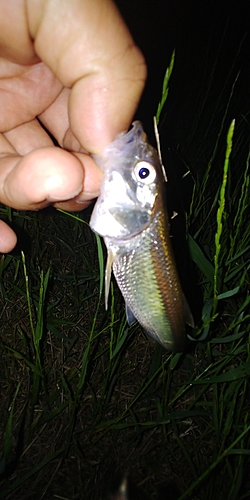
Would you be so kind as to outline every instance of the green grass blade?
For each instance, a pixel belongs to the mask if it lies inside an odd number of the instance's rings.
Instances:
[[[194,492],[202,483],[208,475],[212,473],[215,468],[224,460],[226,456],[228,456],[237,443],[243,439],[250,431],[250,426],[248,426],[234,441],[227,449],[225,449],[223,453],[217,457],[217,458],[197,480],[192,483],[185,493],[180,496],[178,500],[184,500],[189,497],[190,493]]]
[[[13,438],[12,428],[13,422],[13,418],[15,403],[19,392],[20,386],[20,382],[17,386],[11,405],[9,410],[9,414],[5,431],[5,435],[3,452],[3,456],[0,462],[0,475],[4,473],[12,448]]]
[[[224,165],[222,185],[220,191],[219,206],[217,212],[217,230],[215,236],[215,244],[214,267],[214,300],[213,313],[215,314],[217,307],[219,287],[218,279],[219,267],[219,259],[221,248],[221,243],[220,241],[222,233],[223,227],[223,218],[225,214],[226,192],[227,179],[228,175],[229,161],[232,149],[232,143],[235,126],[235,120],[233,120],[230,125],[227,137],[227,145]]]
[[[170,62],[169,66],[166,71],[163,82],[162,94],[161,99],[158,105],[156,115],[156,120],[157,126],[159,123],[161,114],[166,101],[168,96],[169,88],[169,83],[172,72],[174,67],[175,55],[175,51],[173,51]]]

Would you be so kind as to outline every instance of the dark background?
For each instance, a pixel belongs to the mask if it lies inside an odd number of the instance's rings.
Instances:
[[[213,159],[208,191],[212,200],[220,184],[223,170],[227,132],[232,119],[236,120],[234,143],[240,142],[240,151],[235,148],[237,156],[237,168],[232,167],[232,182],[237,181],[239,165],[244,169],[250,142],[250,0],[117,0],[117,4],[137,44],[144,54],[148,68],[147,84],[135,117],[142,122],[151,142],[154,144],[153,117],[156,113],[158,103],[161,97],[164,74],[170,62],[173,50],[175,50],[175,62],[170,84],[168,99],[161,116],[159,129],[163,161],[169,181],[166,186],[168,211],[170,216],[175,210],[179,216],[170,221],[170,230],[178,269],[184,290],[195,316],[198,292],[195,287],[190,289],[190,283],[197,283],[197,278],[193,273],[186,241],[186,230],[194,234],[201,224],[200,220],[187,229],[186,220],[189,209],[195,181],[200,186],[218,139],[218,147]],[[192,175],[185,175],[189,169]],[[242,154],[242,164],[238,155]]]
[[[146,87],[137,115],[146,127],[152,127],[152,117],[155,113],[161,94],[161,90],[164,74],[169,63],[173,49],[177,52],[174,71],[171,81],[171,89],[166,110],[165,128],[167,135],[164,139],[168,145],[176,146],[181,136],[192,127],[192,113],[203,100],[213,70],[214,76],[212,94],[210,98],[210,106],[217,100],[230,73],[232,81],[240,69],[241,74],[237,85],[237,107],[231,110],[234,118],[241,112],[245,102],[245,92],[250,92],[250,38],[248,32],[250,28],[250,0],[216,0],[117,0],[117,4],[132,33],[136,42],[144,54],[148,67],[148,79]]]

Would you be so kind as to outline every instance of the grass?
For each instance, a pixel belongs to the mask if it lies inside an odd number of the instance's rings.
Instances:
[[[230,118],[230,105],[236,83],[234,79],[209,155],[201,149],[196,153],[204,162],[190,167],[187,151],[193,137],[187,137],[180,152],[187,171],[182,182],[192,179],[191,203],[186,215],[187,240],[192,261],[193,282],[197,283],[195,298],[190,297],[197,327],[189,333],[190,343],[184,354],[170,354],[146,339],[139,325],[128,328],[125,317],[123,301],[113,281],[109,311],[105,313],[103,291],[105,256],[102,243],[88,228],[89,210],[75,217],[49,209],[39,213],[22,213],[2,207],[1,214],[15,224],[21,236],[19,247],[13,254],[2,257],[0,266],[1,336],[0,438],[1,442],[0,469],[1,499],[91,499],[105,499],[114,477],[128,470],[135,498],[163,498],[168,491],[168,498],[206,500],[233,499],[242,500],[249,497],[250,433],[249,377],[250,373],[249,324],[250,314],[249,279],[250,257],[249,224],[249,147],[245,135],[246,116],[236,122]],[[169,76],[167,72],[162,98],[167,97]],[[210,124],[217,123],[216,106],[210,117]],[[197,112],[194,129],[198,130],[202,116]],[[207,93],[204,98],[201,115],[206,107]],[[158,121],[163,106],[158,107]],[[207,136],[211,131],[212,125],[207,128]]]

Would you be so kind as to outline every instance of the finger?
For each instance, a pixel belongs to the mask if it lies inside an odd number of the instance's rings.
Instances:
[[[115,5],[109,0],[87,0],[83,2],[79,0],[41,0],[37,2],[27,1],[29,30],[34,40],[34,46],[38,55],[52,70],[64,86],[72,89],[69,102],[70,124],[73,133],[85,149],[93,153],[99,153],[105,145],[112,141],[117,133],[128,128],[138,103],[146,79],[146,69],[143,57],[136,46]],[[56,119],[56,115],[50,117],[51,122]]]
[[[7,156],[1,159],[0,170],[0,184],[1,202],[17,209],[36,209],[44,207],[51,203],[56,203],[73,199],[72,204],[75,208],[76,198],[79,209],[99,194],[99,190],[102,174],[99,168],[90,156],[81,153],[73,154],[56,147],[46,147],[41,149],[35,150],[23,157],[15,155]]]
[[[53,141],[42,127],[40,123],[36,119],[16,127],[0,136],[0,154],[3,154],[4,148],[6,141],[4,141],[4,138],[12,145],[15,152],[23,156],[29,153],[35,149],[43,147],[53,146]]]
[[[60,146],[72,151],[83,151],[83,148],[80,143],[76,138],[73,133],[70,127],[68,111],[70,91],[68,88],[64,88],[58,96],[52,103],[51,105],[47,107],[45,111],[39,115],[39,118],[45,127],[49,130],[52,135],[57,141]]]
[[[42,62],[25,66],[19,64],[15,64],[11,61],[7,61],[0,57],[0,107],[1,111],[0,118],[0,131],[5,132],[34,119],[48,107],[56,98],[62,90],[63,86],[58,80],[50,69]],[[0,14],[0,46],[1,52],[3,44],[10,42],[2,39],[1,26],[1,21],[3,21]],[[12,19],[9,20],[12,28],[9,33],[13,33]],[[16,39],[16,49],[20,45],[20,41]]]
[[[60,146],[68,150],[76,152],[88,152],[80,143],[74,135],[70,126],[68,110],[69,106],[70,89],[64,88],[60,94],[44,112],[39,115],[39,119],[56,140]],[[82,125],[79,126],[82,128]]]
[[[16,245],[17,241],[17,238],[13,230],[6,224],[2,221],[0,219],[0,253],[7,253],[13,250]]]

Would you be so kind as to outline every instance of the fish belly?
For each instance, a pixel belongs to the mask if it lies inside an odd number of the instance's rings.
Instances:
[[[185,321],[184,298],[176,269],[169,236],[162,227],[162,233],[160,220],[155,220],[149,227],[130,241],[123,244],[115,254],[113,265],[113,271],[119,287],[125,300],[127,307],[149,335],[159,342],[166,348],[172,351],[178,351],[183,349],[185,342]]]

